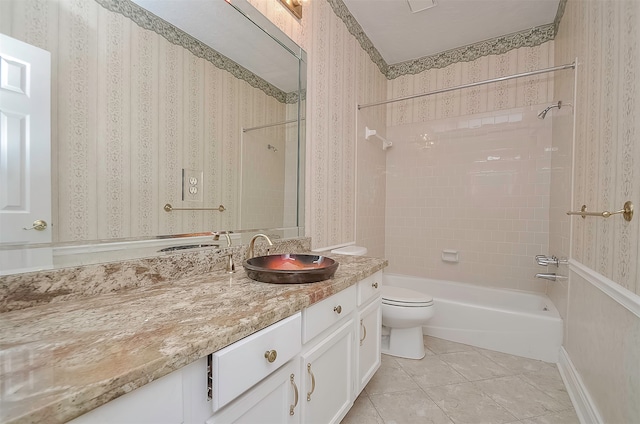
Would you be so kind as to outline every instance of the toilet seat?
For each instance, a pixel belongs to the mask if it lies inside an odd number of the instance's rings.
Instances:
[[[405,307],[428,307],[433,305],[433,298],[426,294],[420,293],[416,291],[403,288],[383,285],[382,288],[382,304]]]

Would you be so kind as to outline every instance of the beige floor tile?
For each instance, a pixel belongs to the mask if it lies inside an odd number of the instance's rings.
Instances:
[[[497,364],[485,356],[476,351],[464,351],[466,352],[448,353],[437,356],[448,364],[469,381],[482,380],[490,378],[494,378],[503,376],[512,375],[513,373],[505,368]]]
[[[440,386],[457,383],[466,382],[465,378],[446,363],[435,356],[426,356],[420,360],[402,359],[397,359],[398,363],[421,388]]]
[[[545,369],[555,369],[555,364],[547,363],[546,362],[517,356],[485,349],[477,348],[475,350],[515,374],[544,370]]]
[[[428,396],[457,424],[461,424],[465,423],[472,424],[500,424],[513,422],[518,419],[504,409],[472,383],[464,383],[432,388],[424,389]]]
[[[425,346],[432,348],[422,360],[412,360],[383,355],[381,366],[342,422],[346,424],[387,424],[434,423],[547,424],[580,424],[556,366],[542,362],[477,348],[431,337],[424,336]]]
[[[384,424],[384,422],[367,395],[363,393],[355,400],[354,404],[343,420],[342,419],[341,424]]]
[[[385,424],[410,424],[415,423],[424,424],[428,423],[439,424],[454,424],[441,409],[421,390],[410,390],[401,392],[372,395],[370,395],[371,401],[384,420]]]
[[[387,355],[382,355],[381,366],[364,389],[368,395],[394,392],[410,390],[419,388],[417,384],[411,379],[409,375],[398,363],[396,359]]]
[[[559,402],[530,384],[519,376],[510,376],[474,382],[476,386],[517,418],[521,420],[564,410],[566,406]]]
[[[520,421],[523,424],[581,424],[573,408],[567,410],[555,413],[532,418]]]
[[[560,402],[568,408],[573,408],[572,403],[560,374],[556,366],[551,367],[534,372],[522,374],[523,379],[548,395]]]
[[[474,348],[471,346],[442,339],[437,338],[429,336],[423,336],[424,344],[427,349],[436,354],[451,353],[457,352],[472,351]]]

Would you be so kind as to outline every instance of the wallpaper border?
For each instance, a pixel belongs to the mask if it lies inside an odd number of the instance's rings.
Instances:
[[[349,31],[356,39],[365,52],[367,53],[373,62],[378,68],[383,75],[386,75],[388,70],[389,66],[368,37],[360,25],[352,15],[347,7],[342,0],[327,0],[335,14],[337,16],[343,21]]]
[[[361,46],[369,55],[380,71],[387,79],[391,80],[404,75],[417,74],[430,69],[442,68],[457,62],[469,62],[484,56],[502,54],[514,49],[537,46],[554,39],[566,7],[567,0],[560,0],[554,22],[529,29],[460,47],[436,54],[395,64],[388,65],[361,27],[352,15],[342,0],[327,0],[334,12],[344,23],[349,31],[357,40]]]
[[[185,48],[198,57],[206,60],[218,68],[227,71],[237,78],[243,80],[253,87],[262,91],[282,103],[297,103],[297,93],[286,93],[270,83],[190,35],[129,0],[94,0],[101,6],[108,10],[122,15],[128,18],[140,27],[152,31],[161,36],[171,43]]]
[[[523,47],[532,47],[540,45],[553,39],[555,35],[554,30],[554,24],[547,24],[530,29],[453,49],[433,55],[395,64],[390,66],[386,75],[387,79],[394,79],[404,75],[417,74],[430,69],[439,68],[443,68],[454,63],[463,62],[469,62],[483,56],[504,54],[509,51]]]

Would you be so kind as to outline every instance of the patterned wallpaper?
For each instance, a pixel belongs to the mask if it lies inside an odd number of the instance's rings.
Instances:
[[[389,104],[387,125],[393,126],[416,122],[426,122],[432,120],[540,104],[550,102],[553,96],[553,72],[529,77],[500,82]],[[388,83],[388,98],[392,99],[458,85],[545,68],[553,66],[553,41],[534,47],[523,47],[498,55],[484,56],[470,62],[458,62],[441,69],[432,69],[416,75],[407,75],[396,78]]]
[[[54,192],[59,192],[53,210],[54,240],[63,241],[178,233],[237,227],[239,217],[240,128],[281,121],[286,118],[286,105],[183,48],[170,43],[152,31],[142,29],[122,15],[108,11],[94,1],[54,0],[13,0],[0,2],[2,32],[52,52],[53,96],[52,144],[57,155],[53,158]],[[182,168],[204,170],[204,202],[184,204],[193,207],[216,207],[223,203],[228,210],[224,214],[195,212],[165,213],[161,207],[167,202],[178,208],[182,203]]]
[[[307,78],[307,107],[312,113],[307,116],[306,192],[305,219],[307,235],[312,237],[313,248],[323,248],[356,241],[367,246],[376,243],[372,251],[382,257],[384,239],[380,225],[384,218],[383,203],[377,205],[382,212],[378,219],[368,220],[360,219],[368,211],[357,206],[359,199],[356,195],[357,174],[363,165],[358,159],[360,143],[364,142],[364,122],[357,112],[357,104],[383,100],[386,95],[386,79],[326,1],[310,1],[304,5],[302,21],[297,19],[282,7],[278,0],[251,0],[252,4],[307,51],[309,60]],[[367,122],[370,127],[385,128],[385,108],[378,108]],[[373,243],[361,237],[375,230],[379,236]]]
[[[636,1],[617,1],[591,2],[569,1],[559,33],[557,61],[571,60],[577,56],[579,61],[576,106],[574,189],[572,210],[579,210],[584,203],[592,211],[621,209],[625,201],[631,200],[637,207],[640,203],[640,93],[640,3]],[[640,294],[639,252],[640,226],[636,217],[628,223],[618,215],[607,219],[573,217],[572,257],[592,269],[616,282],[630,291]]]
[[[628,223],[618,214],[607,219],[592,217],[567,217],[563,212],[569,209],[578,210],[585,203],[590,211],[617,210],[629,199],[638,207],[640,201],[640,52],[640,2],[633,0],[615,0],[595,1],[569,0],[555,40],[555,63],[578,59],[577,80],[571,75],[558,78],[555,88],[557,98],[573,96],[575,83],[575,133],[573,120],[566,116],[553,123],[553,168],[550,215],[552,232],[549,248],[552,254],[571,258],[579,263],[559,267],[558,273],[569,277],[568,281],[550,286],[549,295],[557,306],[565,322],[564,348],[581,379],[582,388],[589,396],[591,405],[601,422],[639,422],[640,366],[638,347],[640,340],[640,320],[637,309],[628,307],[640,299],[640,222],[637,215]],[[613,286],[620,284],[615,293],[625,293],[628,304],[624,306],[606,291],[603,281],[608,279]]]

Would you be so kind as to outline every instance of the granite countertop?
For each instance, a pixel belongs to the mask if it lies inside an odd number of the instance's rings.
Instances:
[[[367,257],[327,255],[337,260],[340,265],[333,279],[317,283],[290,285],[267,284],[249,280],[241,266],[235,275],[217,271],[154,285],[124,290],[113,293],[32,307],[0,314],[0,423],[16,423],[65,422],[266,327],[352,285],[386,266],[386,260]]]

